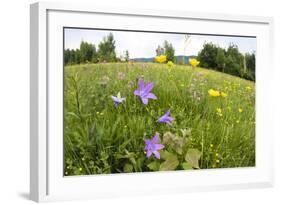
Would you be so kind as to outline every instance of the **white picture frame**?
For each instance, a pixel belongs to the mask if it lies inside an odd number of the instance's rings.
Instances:
[[[30,20],[30,140],[30,199],[39,202],[47,201],[122,196],[158,193],[178,193],[183,192],[260,187],[269,187],[273,185],[273,132],[271,128],[271,116],[265,109],[272,104],[267,98],[267,90],[271,88],[270,74],[269,69],[273,69],[272,63],[273,31],[273,19],[269,17],[245,16],[205,13],[170,11],[164,11],[112,8],[97,8],[93,5],[66,3],[53,3],[40,2],[31,5]],[[62,49],[62,30],[64,26],[83,27],[101,27],[122,29],[167,31],[167,27],[173,31],[186,32],[186,27],[192,26],[192,33],[211,33],[215,34],[236,35],[252,35],[257,36],[256,107],[256,167],[249,168],[218,169],[194,171],[183,171],[109,175],[67,177],[63,177],[62,150],[62,71],[63,66]],[[146,179],[154,182],[147,188]],[[93,19],[99,20],[94,23]]]

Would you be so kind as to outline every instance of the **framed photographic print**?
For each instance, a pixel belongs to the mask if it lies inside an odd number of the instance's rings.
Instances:
[[[273,142],[270,116],[266,111],[270,103],[267,99],[267,92],[270,87],[270,73],[272,57],[272,19],[267,17],[258,17],[195,13],[190,12],[97,8],[93,5],[83,5],[52,3],[37,3],[31,5],[31,146],[30,154],[31,168],[30,198],[36,201],[68,200],[73,199],[124,196],[141,194],[182,192],[271,186],[273,182],[272,146]]]

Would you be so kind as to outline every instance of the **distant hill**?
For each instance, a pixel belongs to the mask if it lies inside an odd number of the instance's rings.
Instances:
[[[176,60],[176,62],[181,63],[183,62],[183,58],[185,62],[185,64],[187,64],[189,63],[189,59],[192,58],[196,58],[196,56],[188,56],[178,55],[180,56],[175,56]],[[136,62],[154,62],[154,58],[156,57],[151,57],[147,58],[134,58],[130,60],[132,60]]]

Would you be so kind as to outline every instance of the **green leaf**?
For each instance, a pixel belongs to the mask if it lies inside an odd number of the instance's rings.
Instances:
[[[163,139],[163,143],[165,144],[169,144],[173,143],[173,142],[176,137],[175,135],[170,132],[166,132],[165,134],[164,132]]]
[[[150,170],[154,171],[158,171],[160,166],[160,163],[157,161],[155,161],[150,163],[146,166],[148,166]]]
[[[163,150],[162,151],[161,149],[160,154],[161,159],[167,160],[169,158],[175,155],[173,155],[173,154],[167,151]]]
[[[185,162],[181,164],[183,165],[182,166],[184,170],[188,170],[193,169],[192,165],[188,164],[190,163]]]
[[[195,149],[189,149],[186,154],[185,157],[186,162],[190,164],[193,168],[195,168],[199,169],[199,160],[201,156],[201,152],[199,150]]]
[[[179,164],[179,162],[176,155],[175,155],[168,153],[170,154],[162,164],[161,162],[160,169],[158,170],[162,171],[175,170]]]
[[[125,171],[123,172],[129,173],[133,172],[133,166],[132,165],[127,163],[126,165],[125,163],[123,170]]]

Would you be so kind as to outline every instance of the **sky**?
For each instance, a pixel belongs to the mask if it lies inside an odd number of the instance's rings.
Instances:
[[[65,49],[74,49],[79,48],[81,41],[85,41],[89,43],[95,44],[98,48],[98,44],[102,41],[104,36],[107,36],[110,32],[114,35],[117,56],[123,55],[127,49],[129,52],[130,58],[138,58],[145,57],[143,58],[154,57],[156,54],[155,50],[159,45],[163,45],[163,42],[166,40],[171,43],[175,49],[175,55],[197,55],[200,50],[202,49],[205,42],[211,42],[221,47],[226,48],[232,43],[238,46],[238,48],[241,53],[254,52],[256,51],[256,38],[246,37],[221,36],[205,35],[189,35],[188,41],[186,41],[186,34],[157,33],[145,32],[121,31],[99,30],[89,29],[65,28]]]

